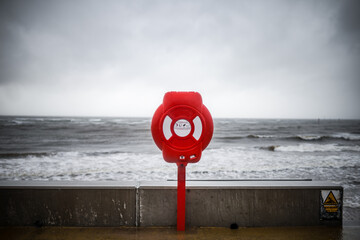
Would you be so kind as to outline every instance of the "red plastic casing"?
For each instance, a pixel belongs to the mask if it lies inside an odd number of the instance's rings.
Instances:
[[[167,92],[164,97],[163,102],[158,108],[154,114],[151,124],[151,130],[153,138],[156,144],[163,153],[164,160],[171,163],[194,163],[200,160],[202,151],[208,146],[213,134],[213,121],[209,111],[202,102],[202,98],[200,94],[196,92]]]

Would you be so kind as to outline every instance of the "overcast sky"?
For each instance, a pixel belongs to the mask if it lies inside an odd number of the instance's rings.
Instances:
[[[201,93],[204,103],[214,117],[279,118],[360,118],[360,1],[315,0],[301,1],[275,1],[271,0],[257,1],[154,1],[150,0],[138,1],[33,1],[0,0],[0,115],[137,116],[151,117],[167,91],[197,91]]]

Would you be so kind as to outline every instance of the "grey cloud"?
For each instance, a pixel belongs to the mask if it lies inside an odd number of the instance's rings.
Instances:
[[[359,45],[360,31],[360,1],[354,0],[345,0],[340,2],[342,3],[342,4],[340,8],[339,15],[339,28],[338,26],[339,31],[347,37],[354,43],[357,41],[357,45]]]
[[[284,99],[296,98],[296,103],[318,101],[334,101],[328,97],[338,93],[344,103],[360,100],[356,92],[359,88],[357,60],[359,60],[359,26],[358,1],[287,1],[281,0],[263,1],[87,1],[0,1],[0,16],[0,88],[17,83],[32,85],[33,90],[38,85],[55,84],[80,89],[94,81],[92,84],[110,88],[119,83],[133,82],[141,86],[151,84],[159,89],[172,89],[177,87],[177,82],[181,81],[201,89],[205,84],[222,91],[233,89],[239,92],[249,89],[267,88],[269,92],[275,91],[282,95]],[[91,80],[90,76],[97,76],[98,80]]]

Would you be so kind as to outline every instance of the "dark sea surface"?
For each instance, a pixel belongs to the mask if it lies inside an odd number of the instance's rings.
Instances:
[[[151,118],[99,118],[65,117],[0,117],[0,181],[34,180],[107,181],[117,180],[122,181],[158,180],[177,179],[177,165],[164,162],[160,151],[153,142],[150,130]],[[187,165],[187,179],[302,179],[327,180],[344,185],[344,206],[360,209],[360,120],[322,120],[232,119],[214,119],[214,137],[208,147],[204,152],[199,163]]]

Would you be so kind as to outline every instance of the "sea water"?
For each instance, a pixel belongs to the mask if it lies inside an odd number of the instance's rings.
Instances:
[[[177,179],[177,166],[163,161],[161,152],[152,141],[150,129],[151,118],[106,118],[72,117],[0,117],[0,181],[36,180],[45,181],[53,180],[84,181],[135,181],[148,180],[153,181]],[[207,149],[203,152],[202,159],[197,164],[189,164],[187,168],[187,179],[200,180],[271,179],[307,179],[329,181],[340,184],[345,188],[344,205],[351,208],[360,208],[360,120],[318,120],[254,119],[214,119],[214,133],[213,138]]]

